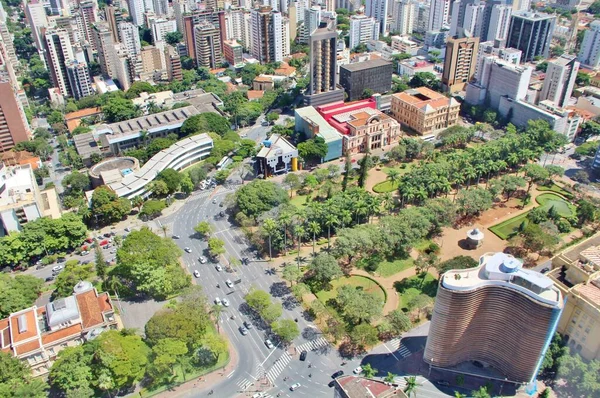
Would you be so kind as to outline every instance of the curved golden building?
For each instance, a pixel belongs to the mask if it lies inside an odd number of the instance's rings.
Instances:
[[[441,277],[424,354],[424,361],[434,367],[451,367],[467,361],[478,361],[499,371],[510,381],[527,384],[535,379],[546,350],[556,329],[564,303],[560,292],[551,279],[535,271],[522,269],[522,261],[503,253],[487,253],[481,257],[478,268],[448,271]]]

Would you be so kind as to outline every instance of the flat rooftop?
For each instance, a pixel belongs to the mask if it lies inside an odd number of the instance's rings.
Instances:
[[[86,133],[73,136],[74,144],[77,152],[83,159],[87,159],[94,153],[100,154],[100,149],[92,132],[88,132],[90,133]]]
[[[296,114],[305,120],[311,123],[315,124],[319,126],[319,131],[318,135],[324,139],[326,143],[338,141],[342,139],[342,135],[325,120],[313,106],[306,106],[308,107],[299,108],[295,110]]]
[[[391,62],[386,61],[382,59],[373,59],[371,60],[341,65],[340,68],[353,72],[355,71],[366,70],[377,67],[384,66],[392,65]]]
[[[496,253],[487,253],[481,256],[478,267],[469,269],[448,271],[443,275],[442,284],[446,289],[461,291],[469,291],[484,286],[503,286],[520,291],[545,304],[561,307],[562,303],[561,293],[550,278],[536,271],[524,269],[522,261],[502,252]]]
[[[284,138],[277,134],[272,134],[269,139],[264,142],[269,142],[269,145],[264,145],[261,149],[256,156],[260,158],[269,158],[279,156],[285,154],[292,153],[298,150]]]

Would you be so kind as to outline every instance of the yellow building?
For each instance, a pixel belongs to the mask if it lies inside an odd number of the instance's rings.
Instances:
[[[449,98],[426,87],[413,88],[403,92],[392,95],[391,108],[391,113],[392,117],[402,124],[423,135],[430,134],[457,124],[460,107],[460,104],[453,98]]]
[[[556,285],[567,299],[565,307],[557,329],[558,332],[568,337],[570,347],[584,358],[590,360],[600,360],[600,246],[596,246],[600,241],[600,234],[557,256],[552,260],[553,270],[547,275],[555,281]]]

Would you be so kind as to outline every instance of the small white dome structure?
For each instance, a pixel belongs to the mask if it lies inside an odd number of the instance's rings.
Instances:
[[[91,282],[82,280],[75,285],[73,289],[75,294],[80,294],[92,289],[93,287],[92,283]]]
[[[467,232],[467,244],[468,248],[473,249],[478,248],[483,242],[484,237],[484,233],[479,230],[478,228],[475,228],[468,231]]]

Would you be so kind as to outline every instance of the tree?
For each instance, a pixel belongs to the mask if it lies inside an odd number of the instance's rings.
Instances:
[[[318,233],[320,233],[321,229],[320,224],[316,221],[310,221],[307,226],[308,232],[312,234],[313,242],[313,250],[312,252],[313,256],[315,255],[316,237]]]
[[[180,362],[183,356],[188,353],[188,348],[184,341],[171,338],[166,338],[158,341],[152,348],[152,365],[150,371],[151,375],[156,379],[170,379],[174,372],[174,365]]]
[[[342,183],[342,191],[344,192],[346,191],[348,182],[350,177],[350,173],[352,170],[352,164],[350,155],[347,152],[345,160],[344,173]]]
[[[486,388],[482,386],[477,390],[472,391],[471,394],[473,397],[474,398],[491,398],[491,396]]]
[[[539,62],[536,66],[536,70],[544,73],[547,71],[548,65],[548,61],[541,61],[543,62]]]
[[[194,189],[194,185],[191,179],[188,174],[183,174],[180,183],[180,190],[187,195],[191,194],[192,193]]]
[[[554,231],[548,231],[541,227],[540,225],[530,222],[520,234],[522,239],[522,244],[525,249],[534,252],[539,252],[543,250],[551,251],[560,241],[558,234],[558,230]]]
[[[373,326],[367,323],[363,323],[354,327],[350,334],[350,338],[353,343],[362,349],[374,345],[378,343],[378,334],[377,329]],[[367,377],[373,377],[376,371],[375,369],[372,376],[364,376]],[[364,366],[363,369],[364,372]]]
[[[0,352],[0,396],[8,398],[19,398],[23,397],[32,398],[40,398],[48,396],[45,391],[48,387],[42,380],[31,377],[31,372],[21,360],[15,357],[10,353]]]
[[[395,380],[396,375],[390,372],[389,371],[384,379],[384,381],[387,383],[393,383]]]
[[[178,261],[181,251],[171,239],[162,238],[155,234],[147,226],[142,229],[129,233],[123,242],[122,246],[117,252],[117,267],[111,271],[111,275],[116,275],[136,292],[146,294],[155,298],[164,298],[189,286],[191,282],[190,276],[185,274]]]
[[[445,261],[439,264],[438,269],[439,274],[445,273],[450,270],[455,270],[473,268],[479,265],[476,260],[469,256],[460,255],[453,258]]]
[[[30,275],[17,275],[13,277],[6,273],[0,273],[0,318],[7,318],[11,313],[19,311],[32,305],[41,293],[44,281]]]
[[[165,37],[165,41],[170,45],[174,46],[179,43],[183,40],[183,35],[181,32],[177,31],[175,32],[171,32],[166,34]]]
[[[597,219],[597,214],[595,206],[590,202],[586,200],[580,200],[576,212],[577,218],[580,225],[584,225]]]
[[[78,392],[85,391],[88,393],[81,396],[93,397],[94,393],[91,387],[93,380],[93,373],[91,367],[92,357],[85,352],[83,346],[77,346],[73,347],[68,347],[60,351],[57,359],[50,370],[49,377],[50,384],[67,395],[71,392]]]
[[[102,112],[107,123],[112,123],[132,119],[136,117],[140,116],[141,112],[133,103],[130,99],[123,98],[119,97],[113,97],[111,100],[106,102],[102,107]]]
[[[317,281],[322,286],[326,286],[333,280],[341,277],[343,273],[335,257],[327,253],[320,253],[314,257],[308,267],[311,272],[311,279]]]
[[[358,186],[362,188],[364,188],[364,186],[367,180],[369,168],[370,168],[370,160],[368,152],[359,162],[360,166],[359,173]]]
[[[371,89],[367,88],[365,89],[364,89],[361,95],[361,99],[367,99],[372,97],[374,93],[375,92]]]
[[[125,198],[119,198],[116,193],[106,186],[98,186],[93,192],[91,202],[91,210],[93,215],[101,219],[102,222],[109,224],[120,220],[131,211],[131,202]]]
[[[580,71],[577,74],[576,80],[576,84],[580,86],[589,86],[591,81],[591,79],[590,75],[584,72]]]
[[[459,208],[465,216],[473,216],[478,214],[483,211],[488,210],[493,204],[493,198],[490,192],[481,188],[477,188],[469,190],[461,190],[457,197],[457,204]]]
[[[408,331],[412,326],[412,324],[408,316],[407,316],[401,311],[397,310],[393,310],[385,316],[390,325],[394,336],[400,336],[404,332]]]
[[[95,248],[95,266],[96,274],[103,280],[105,280],[106,276],[106,264],[104,256],[102,252],[102,250],[98,244]]]
[[[317,136],[301,143],[297,147],[299,156],[308,162],[320,163],[322,159],[326,157],[328,150],[327,145],[322,137]]]
[[[549,176],[548,170],[537,164],[533,163],[527,165],[523,168],[525,173],[525,177],[526,177],[528,181],[528,185],[527,192],[529,192],[533,184],[538,182],[547,180]]]
[[[511,175],[508,174],[501,177],[498,181],[497,185],[500,190],[505,197],[507,202],[520,188],[525,187],[526,183],[525,179],[519,176]]]
[[[212,228],[209,222],[205,221],[201,221],[201,222],[197,224],[194,228],[194,231],[199,234],[201,238],[205,239],[209,237],[211,232],[212,232]]]
[[[277,225],[274,219],[270,218],[263,220],[262,230],[263,228],[263,233],[268,236],[269,250],[269,259],[272,260],[272,238],[273,234],[277,231]]]
[[[62,186],[67,189],[81,193],[85,190],[90,186],[90,179],[88,175],[83,173],[79,173],[78,171],[74,171],[63,178],[62,182]]]
[[[425,294],[420,294],[412,296],[406,305],[409,310],[417,309],[418,313],[420,317],[422,311],[433,304],[433,299]]]
[[[416,376],[407,376],[409,377],[404,377],[406,384],[406,385],[403,391],[409,398],[411,394],[415,396],[416,398],[417,382]]]
[[[259,180],[255,180],[239,188],[235,193],[234,198],[237,209],[246,216],[256,218],[262,213],[289,201],[287,192],[271,181]]]
[[[223,336],[219,335],[211,334],[207,334],[202,340],[202,345],[209,351],[213,354],[215,363],[219,360],[220,356],[224,354],[228,351],[228,347],[227,340]]]
[[[192,116],[185,120],[180,130],[180,137],[185,137],[191,135],[203,133],[215,133],[222,136],[231,131],[231,126],[228,119],[216,113],[210,112],[204,113]]]
[[[588,184],[591,182],[590,181],[588,173],[584,170],[579,170],[575,172],[571,178],[575,181],[576,181],[583,184]]]
[[[161,215],[163,210],[166,208],[166,204],[164,200],[156,200],[152,199],[147,201],[143,204],[142,209],[139,213],[140,217],[151,219],[155,218]]]
[[[369,322],[374,318],[380,315],[384,304],[374,295],[357,289],[353,286],[349,285],[343,285],[338,288],[338,296],[336,300],[338,305],[343,311],[343,313],[347,320],[354,323]]]
[[[439,86],[439,81],[434,73],[428,72],[416,72],[413,76],[409,82],[410,87],[416,88],[424,86],[429,88],[435,91]]]
[[[214,237],[208,239],[208,245],[209,253],[212,257],[216,258],[225,253],[226,252],[225,247],[225,242],[218,238],[214,238]]]
[[[165,182],[167,186],[168,192],[171,194],[175,193],[179,188],[182,178],[182,174],[175,170],[171,168],[167,168],[162,171],[158,174],[156,178]]]
[[[372,378],[377,374],[378,370],[372,367],[370,363],[368,363],[362,366],[362,375],[366,378]]]
[[[297,267],[291,264],[287,264],[284,268],[282,272],[282,278],[290,283],[293,287],[293,283],[298,281],[298,279],[303,275]]]
[[[72,295],[73,289],[80,281],[89,280],[92,275],[93,271],[91,264],[81,264],[76,260],[70,260],[65,263],[65,268],[57,277],[55,283],[55,290],[53,294],[53,298],[64,298]]]
[[[586,139],[591,137],[600,135],[600,124],[594,121],[589,121],[582,124],[581,127],[578,137],[580,137]]]
[[[292,320],[288,319],[282,319],[272,323],[271,326],[272,332],[278,335],[282,342],[287,345],[300,335],[300,331],[296,322]]]
[[[157,197],[161,197],[167,195],[169,191],[169,190],[168,186],[166,182],[162,180],[156,180],[152,181],[149,188],[153,195]]]
[[[279,114],[275,112],[269,112],[266,116],[266,120],[271,124],[272,124],[279,119]]]
[[[259,313],[259,314],[269,307],[271,304],[271,296],[265,291],[257,289],[253,289],[244,297],[249,306]]]

